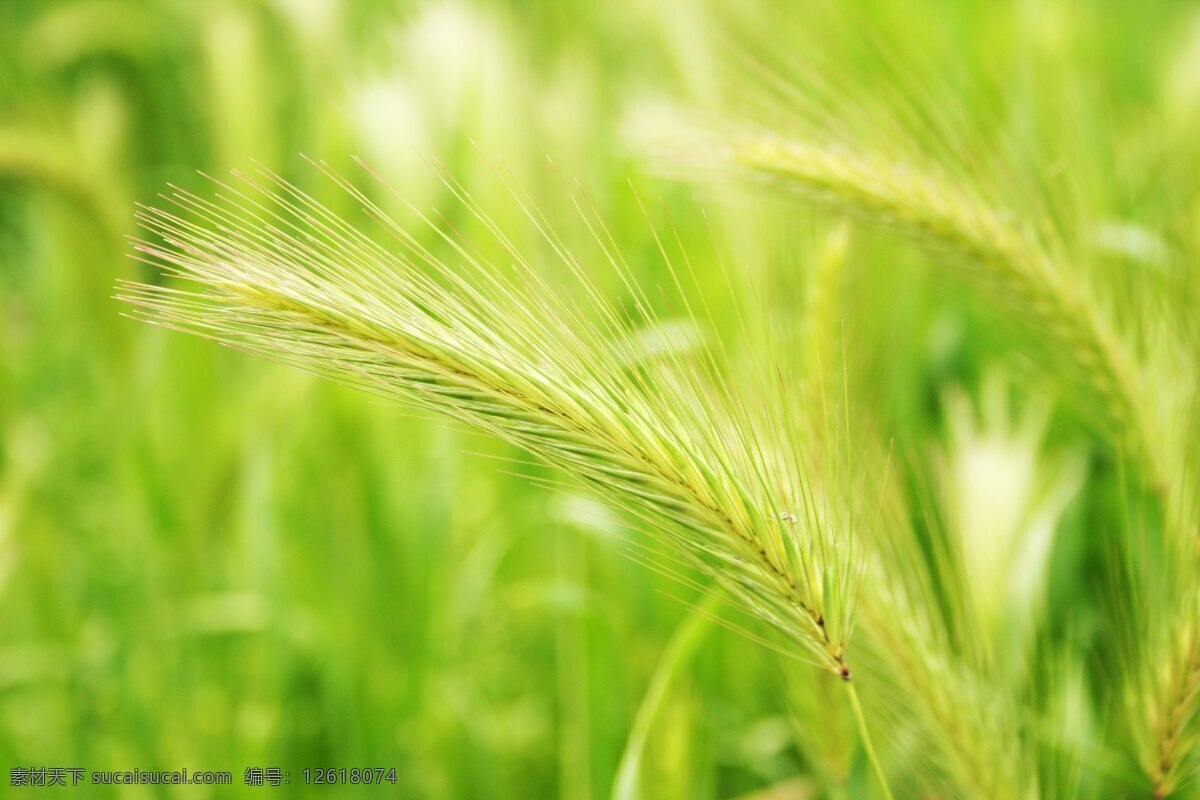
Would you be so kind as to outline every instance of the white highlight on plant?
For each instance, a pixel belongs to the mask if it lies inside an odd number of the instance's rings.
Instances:
[[[1039,617],[1046,587],[1046,570],[1058,523],[1083,484],[1085,463],[1079,452],[1047,453],[1045,442],[1051,409],[1048,403],[1027,402],[1021,409],[1012,408],[1012,385],[999,371],[986,372],[980,391],[978,413],[964,391],[955,388],[944,392],[949,440],[943,458],[942,490],[952,533],[958,543],[976,619],[985,633],[1028,636]]]

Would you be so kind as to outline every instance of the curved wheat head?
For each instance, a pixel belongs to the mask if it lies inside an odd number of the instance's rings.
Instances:
[[[460,186],[447,182],[501,256],[491,261],[471,242],[422,216],[416,231],[400,226],[364,193],[327,170],[391,239],[387,247],[268,171],[221,188],[213,202],[179,190],[167,198],[174,210],[144,208],[138,216],[149,237],[134,244],[139,255],[174,279],[161,285],[123,283],[118,292],[140,319],[207,337],[371,392],[448,414],[517,445],[648,524],[661,544],[653,558],[668,568],[672,558],[697,566],[724,584],[744,611],[783,633],[800,656],[848,679],[845,645],[851,633],[860,566],[847,509],[830,479],[813,480],[810,452],[815,443],[783,373],[767,365],[751,387],[736,384],[721,372],[719,353],[707,348],[646,349],[644,332],[656,319],[644,292],[631,281],[602,224],[577,204],[595,238],[596,260],[587,264],[566,248],[542,216],[513,195],[574,285],[573,293],[553,290]],[[625,313],[600,296],[594,275],[615,268],[632,298]]]

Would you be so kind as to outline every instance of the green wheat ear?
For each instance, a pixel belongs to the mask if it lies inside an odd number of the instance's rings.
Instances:
[[[1141,397],[1142,380],[1133,358],[1111,323],[1081,285],[1071,281],[1058,253],[1017,223],[1019,216],[991,206],[971,191],[914,162],[897,163],[864,149],[819,144],[770,134],[732,135],[709,147],[736,170],[798,193],[812,202],[897,233],[932,252],[991,301],[1002,303],[1009,316],[1029,332],[1056,376],[1065,380],[1080,412],[1092,416],[1119,450],[1132,454],[1152,487],[1164,487],[1166,466],[1157,426]]]
[[[811,474],[807,450],[815,441],[781,371],[769,364],[744,386],[729,379],[712,350],[656,352],[649,360],[636,331],[656,320],[644,295],[631,281],[600,222],[581,209],[599,247],[595,267],[568,251],[538,212],[527,209],[529,219],[578,285],[583,301],[552,290],[460,186],[446,183],[514,267],[507,273],[481,255],[480,249],[422,218],[415,233],[397,224],[363,193],[325,169],[398,244],[391,250],[268,171],[221,189],[222,201],[209,201],[179,190],[167,198],[176,211],[144,208],[138,216],[150,239],[135,244],[139,256],[179,280],[160,285],[122,283],[118,293],[142,320],[201,335],[374,393],[448,414],[508,441],[568,473],[601,497],[641,518],[659,538],[662,560],[681,559],[713,575],[742,611],[781,632],[798,656],[849,679],[846,646],[852,630],[861,568],[847,506],[831,478]],[[599,297],[594,271],[615,268],[634,296],[632,319]],[[417,233],[433,234],[446,259],[424,246]],[[274,202],[260,201],[264,181],[277,196]]]

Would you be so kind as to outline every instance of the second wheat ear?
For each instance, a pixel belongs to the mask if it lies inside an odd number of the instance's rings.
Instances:
[[[1024,324],[1047,346],[1071,384],[1072,392],[1096,400],[1101,419],[1097,420],[1117,447],[1132,454],[1150,486],[1160,490],[1165,485],[1166,463],[1155,424],[1141,398],[1141,386],[1135,361],[1111,323],[1081,287],[1070,281],[1055,252],[1018,226],[1013,217],[915,163],[897,164],[867,152],[815,145],[804,141],[768,135],[737,137],[725,146],[733,166],[862,220],[889,229],[940,255],[990,299],[1003,303],[1011,318]],[[1078,403],[1080,410],[1087,411],[1093,404]]]

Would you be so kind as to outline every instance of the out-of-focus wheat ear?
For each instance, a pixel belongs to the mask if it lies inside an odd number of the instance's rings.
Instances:
[[[823,420],[827,412],[828,393],[841,394],[842,375],[837,368],[842,362],[843,348],[843,326],[842,287],[844,282],[846,261],[851,235],[851,226],[848,220],[841,220],[832,227],[820,243],[806,286],[803,326],[803,358],[806,389],[805,400],[811,410],[810,415],[815,420]]]
[[[1114,558],[1112,576],[1118,591],[1114,593],[1111,616],[1128,678],[1125,688],[1128,723],[1137,758],[1156,798],[1171,796],[1200,776],[1200,404],[1197,399],[1194,369],[1200,362],[1200,327],[1184,334],[1173,346],[1169,381],[1166,363],[1156,364],[1164,396],[1171,391],[1183,396],[1163,423],[1174,455],[1165,509],[1142,509],[1125,497],[1125,551],[1137,553],[1138,558]],[[1173,302],[1187,304],[1196,296],[1183,290]],[[1146,537],[1145,531],[1162,531],[1162,536]]]
[[[1179,474],[1179,481],[1193,487],[1191,493],[1172,492],[1183,498],[1175,509],[1181,516],[1167,518],[1168,546],[1157,558],[1145,558],[1130,566],[1129,596],[1135,598],[1132,621],[1125,623],[1136,632],[1126,652],[1133,678],[1128,703],[1139,759],[1158,799],[1171,796],[1200,772],[1200,557],[1200,496],[1194,487],[1200,486],[1195,470],[1184,467]]]
[[[886,692],[886,697],[871,707],[892,723],[887,727],[894,732],[912,729],[919,743],[919,757],[929,762],[954,797],[1029,798],[1036,777],[1030,770],[1015,710],[1006,696],[959,658],[936,617],[936,601],[932,596],[915,593],[914,584],[920,582],[911,575],[899,576],[895,567],[885,570],[880,566],[871,570],[870,588],[865,592],[862,604],[862,660],[869,675],[872,696]]]
[[[933,517],[932,487],[919,488],[921,473],[889,466],[892,461],[907,463],[912,456],[881,452],[878,445],[861,460],[863,464],[888,460],[885,478],[873,487],[874,523],[864,526],[868,559],[862,593],[857,657],[867,678],[861,683],[865,705],[893,747],[893,754],[900,765],[898,779],[922,782],[928,796],[1008,798],[1015,800],[1039,796],[1036,741],[1027,735],[1024,699],[1009,681],[998,681],[988,666],[976,663],[967,651],[979,648],[965,637],[953,608],[943,601],[946,583],[956,581],[955,564],[940,533],[916,531],[913,520]],[[923,511],[910,509],[914,491]]]
[[[1142,389],[1134,360],[1097,304],[1056,261],[1061,257],[1027,231],[1015,215],[988,205],[974,193],[916,163],[895,163],[867,152],[766,135],[738,136],[723,146],[723,155],[735,169],[793,191],[813,202],[896,232],[942,257],[991,300],[1003,302],[1007,312],[1049,345],[1062,364],[1061,372],[1071,384],[1068,396],[1093,400],[1078,405],[1081,413],[1092,414],[1092,404],[1101,412],[1099,422],[1118,449],[1133,454],[1151,486],[1163,487],[1165,465],[1155,426],[1140,398]]]
[[[1156,800],[1173,795],[1200,767],[1198,717],[1200,709],[1200,595],[1192,590],[1190,606],[1167,628],[1156,630],[1159,646],[1145,649],[1152,662],[1139,667],[1129,701],[1141,764],[1152,786],[1152,795]]]
[[[0,180],[24,182],[50,189],[71,201],[92,220],[104,235],[104,243],[120,251],[128,225],[127,201],[101,176],[69,166],[80,161],[69,142],[48,132],[2,124],[0,128]]]
[[[1196,769],[1196,756],[1197,734],[1194,723],[1197,712],[1197,697],[1200,692],[1200,647],[1193,646],[1180,662],[1181,668],[1177,672],[1161,707],[1165,714],[1159,719],[1157,762],[1151,764],[1155,798],[1165,798],[1176,790],[1184,777]]]

